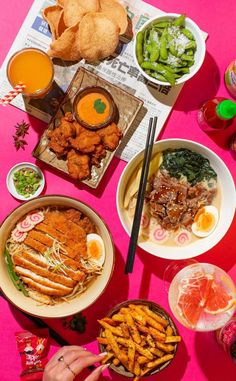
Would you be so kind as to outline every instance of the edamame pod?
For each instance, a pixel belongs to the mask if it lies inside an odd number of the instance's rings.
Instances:
[[[150,61],[153,62],[157,61],[159,57],[160,51],[158,44],[153,42],[152,45],[152,49],[150,53]]]
[[[171,85],[172,87],[175,83],[175,81],[174,74],[167,70],[165,66],[161,64],[155,63],[153,63],[149,61],[146,61],[141,64],[141,66],[144,70],[145,69],[153,70],[159,72],[159,74],[163,75],[165,78]]]
[[[181,29],[181,33],[183,33],[187,38],[191,40],[195,40],[193,35],[191,31],[189,29],[183,28]]]
[[[177,18],[174,20],[173,25],[176,26],[182,26],[184,23],[186,16],[187,15],[183,14],[181,15]]]
[[[189,68],[187,67],[182,67],[178,68],[174,68],[174,73],[181,73],[185,74],[189,73]]]
[[[193,56],[194,55],[194,51],[191,49],[190,49],[186,51],[186,54],[190,56]]]
[[[167,44],[166,35],[167,34],[163,33],[160,39],[160,57],[165,60],[168,58]]]
[[[194,41],[190,41],[186,46],[185,48],[188,49],[195,49],[196,47],[196,42]]]
[[[152,45],[150,44],[148,45],[146,45],[146,50],[150,55],[152,51]]]
[[[170,23],[166,21],[166,23],[164,20],[163,22],[159,22],[153,25],[154,27],[159,28],[167,28],[170,24]]]
[[[156,72],[151,72],[151,75],[152,77],[164,82],[168,82],[164,76]]]
[[[175,44],[170,44],[169,47],[170,53],[176,57],[178,57],[178,52],[174,45]]]
[[[139,64],[142,64],[143,60],[144,62],[143,51],[143,34],[140,30],[137,34],[136,39],[136,53],[137,59]]]
[[[185,61],[193,61],[193,56],[190,56],[186,54],[182,54],[181,59]]]

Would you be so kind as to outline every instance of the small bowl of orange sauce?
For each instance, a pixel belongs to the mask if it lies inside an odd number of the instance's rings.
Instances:
[[[114,101],[110,93],[105,89],[101,87],[97,86],[91,86],[80,90],[76,95],[74,99],[73,107],[73,111],[78,123],[85,127],[89,129],[98,129],[104,127],[108,125],[115,119],[116,113],[116,106]]]

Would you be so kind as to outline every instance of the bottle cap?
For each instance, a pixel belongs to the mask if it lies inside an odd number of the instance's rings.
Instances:
[[[230,100],[222,100],[216,107],[216,111],[219,117],[223,119],[229,119],[233,118],[236,114],[236,103]]]

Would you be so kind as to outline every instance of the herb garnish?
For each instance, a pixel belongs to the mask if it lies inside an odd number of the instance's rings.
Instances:
[[[27,145],[27,142],[23,138],[29,133],[28,130],[30,126],[30,125],[23,120],[21,121],[23,122],[17,124],[15,127],[16,129],[15,135],[13,135],[14,143],[14,145],[17,151],[21,148],[24,150],[25,149],[25,145]]]
[[[181,148],[179,149],[171,150],[167,150],[163,152],[163,161],[160,167],[162,171],[164,169],[168,171],[169,175],[175,178],[180,179],[181,176],[185,176],[190,184],[194,185],[204,180],[216,179],[217,175],[211,166],[209,160],[201,155],[193,151],[186,149]]]
[[[104,113],[104,112],[106,108],[106,104],[104,102],[103,103],[101,99],[96,99],[94,102],[94,107],[97,112],[97,113],[101,114]]]
[[[83,316],[82,313],[78,313],[68,318],[64,319],[62,324],[64,328],[68,328],[81,334],[85,332],[87,321],[86,322],[86,317]]]

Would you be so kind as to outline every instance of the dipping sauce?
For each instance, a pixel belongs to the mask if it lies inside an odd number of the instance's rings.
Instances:
[[[80,99],[77,105],[77,113],[80,119],[87,124],[92,125],[98,125],[102,124],[106,122],[110,115],[111,108],[110,103],[106,97],[101,93],[96,92],[92,92],[87,94]]]
[[[22,83],[26,86],[24,90],[23,94],[36,97],[41,96],[48,92],[50,89],[53,81],[54,71],[52,62],[48,55],[42,51],[38,49],[32,48],[27,48],[20,51],[13,55],[8,64],[7,69],[7,73],[8,79],[12,86],[13,87],[20,83]]]

